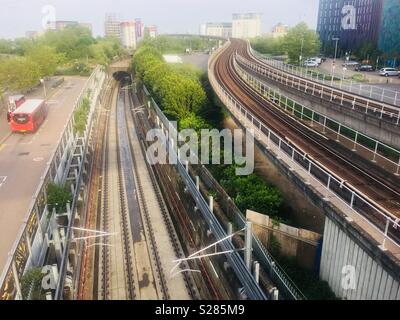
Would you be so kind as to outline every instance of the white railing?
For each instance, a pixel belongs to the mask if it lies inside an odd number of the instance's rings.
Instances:
[[[307,176],[320,184],[328,192],[328,196],[333,195],[343,203],[374,230],[382,236],[382,248],[388,239],[395,247],[400,247],[400,244],[389,235],[389,233],[399,234],[400,228],[399,219],[395,217],[388,211],[372,203],[370,199],[365,195],[350,187],[347,182],[340,179],[333,173],[303,152],[289,143],[256,117],[244,106],[234,98],[234,96],[223,87],[216,79],[210,63],[209,66],[209,76],[211,84],[220,99],[228,108],[236,118],[249,127],[255,130],[257,139],[269,148],[275,146],[280,156],[287,158],[288,162],[295,165],[303,171]],[[377,225],[374,221],[381,221],[382,225]]]
[[[383,103],[347,92],[343,90],[337,89],[330,86],[306,79],[306,78],[279,69],[262,62],[255,63],[248,60],[242,56],[238,55],[236,59],[253,71],[272,80],[293,88],[300,91],[322,99],[348,107],[355,111],[355,109],[378,118],[379,119],[384,119],[397,125],[400,125],[400,109]],[[250,47],[250,54],[253,54],[253,50]]]
[[[33,195],[33,199],[25,216],[26,217],[17,236],[8,259],[0,277],[0,300],[22,298],[17,295],[20,290],[20,279],[32,263],[30,262],[40,260],[40,253],[44,250],[31,250],[36,247],[46,245],[44,237],[46,230],[43,230],[40,222],[47,211],[46,203],[47,199],[46,189],[50,182],[61,183],[65,177],[64,173],[68,168],[67,162],[74,150],[78,137],[74,132],[74,111],[81,106],[88,90],[92,91],[100,86],[104,80],[104,74],[100,67],[97,67],[86,82],[75,102],[73,110],[66,121],[64,128],[57,142],[57,146],[52,153],[51,158],[46,167],[38,187]],[[96,100],[99,92],[97,89],[92,100]],[[92,110],[94,106],[92,101],[89,119],[92,115]],[[40,237],[37,236],[39,231]]]
[[[356,81],[346,79],[346,73],[344,69],[342,73],[333,74],[329,73],[321,73],[318,69],[312,68],[295,66],[263,55],[252,49],[253,55],[264,62],[273,67],[295,75],[315,81],[325,85],[333,86],[340,89],[378,101],[400,107],[400,91],[392,90],[379,87],[375,85],[364,84]],[[384,77],[380,83],[386,83],[388,79]]]
[[[384,162],[386,166],[390,166],[388,170],[392,170],[395,175],[399,175],[400,171],[400,151],[375,139],[353,129],[333,119],[308,108],[296,101],[284,95],[279,91],[273,89],[265,83],[244,70],[237,62],[235,57],[233,61],[235,70],[248,85],[265,97],[271,100],[277,106],[281,109],[288,111],[290,110],[293,115],[298,114],[300,115],[301,120],[307,120],[311,122],[311,125],[318,125],[322,127],[324,133],[328,130],[335,134],[337,142],[341,138],[350,141],[354,151],[358,147],[368,151],[372,153],[372,157],[371,161],[376,162],[378,160]],[[359,143],[361,138],[367,139],[371,144],[371,146]],[[345,131],[353,133],[351,134],[355,137],[352,140],[341,132]],[[337,130],[332,129],[327,125],[330,123],[337,125]],[[383,152],[389,153],[392,155],[392,159],[384,154]],[[300,107],[300,110],[296,109],[296,105]]]

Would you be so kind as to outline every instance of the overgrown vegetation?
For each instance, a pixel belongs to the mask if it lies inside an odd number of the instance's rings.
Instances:
[[[85,130],[87,122],[88,115],[90,110],[90,99],[87,97],[85,97],[82,102],[81,106],[77,108],[74,112],[74,131],[80,135],[81,136],[82,136]]]
[[[51,214],[54,208],[57,214],[58,213],[62,213],[66,211],[66,206],[68,202],[71,203],[73,198],[71,193],[67,186],[60,186],[54,183],[50,183],[48,186],[47,191],[47,197],[48,209]]]
[[[25,300],[44,300],[45,298],[44,292],[42,290],[41,283],[44,276],[41,272],[41,268],[33,268],[25,273],[21,279],[21,283],[22,299]]]
[[[8,56],[0,58],[0,92],[11,91],[19,91],[28,89],[39,84],[39,80],[44,77],[56,74],[73,75],[89,75],[95,65],[99,64],[106,65],[116,57],[124,55],[124,51],[120,45],[118,39],[98,38],[96,39],[91,36],[89,29],[78,26],[72,26],[60,31],[50,31],[34,40],[27,39],[7,40],[0,40],[0,54],[4,54]]]

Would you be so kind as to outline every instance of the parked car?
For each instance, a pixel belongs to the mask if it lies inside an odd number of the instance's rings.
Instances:
[[[316,61],[308,60],[307,59],[304,63],[304,67],[318,67],[319,65]]]
[[[382,68],[379,73],[382,76],[388,77],[391,76],[399,76],[399,71],[397,69],[391,68]]]
[[[350,61],[346,61],[343,63],[343,67],[350,67],[354,66],[356,67],[360,64],[356,61],[354,61],[348,60]]]
[[[360,65],[356,67],[355,70],[356,71],[365,71],[369,72],[374,71],[374,70],[373,66],[369,65]]]

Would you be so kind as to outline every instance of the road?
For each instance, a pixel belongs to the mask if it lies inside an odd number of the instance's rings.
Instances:
[[[64,128],[64,125],[72,112],[74,103],[81,91],[86,81],[86,78],[78,77],[66,77],[64,82],[54,93],[48,102],[48,115],[46,121],[35,134],[13,134],[0,144],[0,261],[0,270],[3,269],[10,251],[25,217],[33,196],[40,182],[40,178],[44,173],[48,161],[49,161]]]

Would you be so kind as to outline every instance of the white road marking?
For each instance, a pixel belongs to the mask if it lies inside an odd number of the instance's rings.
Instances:
[[[40,162],[44,160],[44,158],[42,157],[37,157],[32,160],[35,162]]]
[[[7,178],[7,176],[0,176],[0,187],[2,187],[2,186],[5,182]]]

